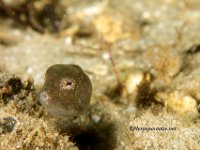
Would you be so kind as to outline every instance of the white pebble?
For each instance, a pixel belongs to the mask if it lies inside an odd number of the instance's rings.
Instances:
[[[68,35],[65,39],[65,44],[67,45],[71,45],[72,43],[72,38],[69,36]]]
[[[99,122],[101,118],[100,116],[94,114],[94,115],[91,116],[92,121],[95,123],[99,123]]]

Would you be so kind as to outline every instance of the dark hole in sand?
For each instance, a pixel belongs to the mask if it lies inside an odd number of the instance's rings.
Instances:
[[[15,126],[15,125],[17,122],[14,118],[10,117],[7,117],[3,118],[0,122],[0,128],[2,128],[2,134],[4,134],[12,132]]]
[[[7,82],[7,86],[10,86],[11,89],[13,94],[16,94],[20,92],[23,86],[20,78],[12,78]]]
[[[107,123],[103,122],[97,125],[81,126],[74,125],[66,126],[65,127],[61,129],[61,134],[66,133],[70,136],[70,141],[71,141],[76,144],[76,145],[79,149],[80,150],[112,150],[115,148],[116,142],[115,131],[115,127],[113,123]]]
[[[15,95],[19,93],[22,90],[23,86],[21,79],[16,77],[12,77],[14,78],[11,78],[7,81],[1,85],[0,86],[0,90],[3,92],[1,92],[2,94],[0,96],[4,101],[5,105],[6,104],[9,102],[9,98],[10,98]]]

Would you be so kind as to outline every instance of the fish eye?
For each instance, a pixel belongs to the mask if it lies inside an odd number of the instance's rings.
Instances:
[[[72,84],[72,82],[71,81],[67,81],[67,86],[73,85]]]
[[[67,79],[65,78],[61,80],[60,85],[60,89],[63,90],[70,90],[74,89],[75,85],[75,82],[71,79]]]

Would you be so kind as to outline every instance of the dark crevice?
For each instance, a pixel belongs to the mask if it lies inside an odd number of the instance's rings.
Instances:
[[[63,134],[67,133],[70,137],[70,141],[71,141],[81,150],[112,150],[115,148],[116,142],[115,131],[115,127],[113,123],[101,122],[103,123],[101,123],[97,125],[95,124],[83,126],[77,125],[72,124],[68,126],[65,126],[64,128],[60,126],[60,133]]]
[[[155,96],[157,92],[155,89],[151,89],[150,84],[150,82],[145,82],[141,84],[138,88],[138,90],[136,100],[137,107],[146,108],[151,106],[152,105],[159,105],[163,106],[163,104],[159,102],[155,99]]]

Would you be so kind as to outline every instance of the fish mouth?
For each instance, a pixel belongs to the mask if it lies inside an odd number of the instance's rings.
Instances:
[[[42,105],[45,106],[49,105],[49,97],[47,92],[46,91],[42,91],[39,96],[39,100]]]

